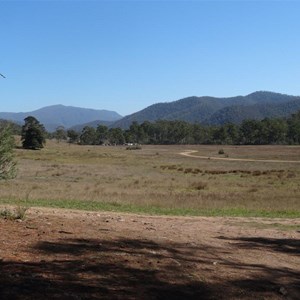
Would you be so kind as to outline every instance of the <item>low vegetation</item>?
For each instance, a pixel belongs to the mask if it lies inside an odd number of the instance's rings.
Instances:
[[[142,149],[141,145],[128,145],[126,148],[126,150],[141,150]]]
[[[28,209],[28,207],[22,206],[17,206],[14,208],[6,208],[6,207],[0,210],[0,218],[2,218],[12,220],[24,220],[25,218],[26,212]]]
[[[64,142],[47,141],[47,147],[39,151],[28,151],[21,148],[15,150],[19,170],[17,178],[7,181],[0,181],[0,204],[59,207],[92,210],[107,210],[161,214],[188,215],[210,215],[300,217],[300,146],[223,146],[224,151],[229,157],[284,160],[277,163],[259,162],[221,161],[209,159],[200,159],[178,155],[188,149],[184,146],[144,146],[138,151],[126,151],[126,146],[120,147],[70,145]],[[210,157],[219,157],[218,151],[221,147],[212,145],[210,146],[189,146],[189,149],[197,150],[198,155]],[[283,162],[285,160],[299,161],[299,163]]]

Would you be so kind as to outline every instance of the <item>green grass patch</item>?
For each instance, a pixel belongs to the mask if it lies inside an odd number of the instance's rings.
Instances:
[[[205,209],[169,208],[147,205],[143,206],[127,204],[122,204],[118,202],[105,202],[93,201],[71,200],[54,200],[32,199],[23,200],[15,199],[0,199],[0,204],[18,205],[25,207],[43,207],[56,208],[73,209],[91,211],[107,211],[122,212],[142,214],[157,215],[186,216],[220,216],[243,217],[254,217],[277,218],[300,218],[300,211],[296,210],[252,210],[244,208],[225,208]]]

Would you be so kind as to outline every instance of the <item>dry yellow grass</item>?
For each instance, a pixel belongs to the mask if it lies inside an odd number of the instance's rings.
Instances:
[[[18,199],[69,200],[94,201],[171,208],[196,209],[211,209],[236,208],[272,210],[300,210],[300,164],[286,163],[248,162],[205,160],[180,156],[179,153],[187,149],[197,150],[199,155],[208,156],[218,156],[218,151],[221,147],[229,157],[264,159],[300,160],[300,147],[278,146],[239,147],[231,146],[143,146],[142,150],[126,151],[126,147],[80,146],[48,141],[45,149],[38,151],[16,149],[19,172],[17,178],[13,180],[0,182],[0,200]]]

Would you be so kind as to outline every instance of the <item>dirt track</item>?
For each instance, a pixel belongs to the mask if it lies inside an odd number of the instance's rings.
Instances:
[[[300,220],[205,217],[156,217],[114,213],[96,213],[76,211],[31,208],[25,221],[19,222],[0,219],[0,299],[256,299],[300,299],[300,294]]]
[[[235,161],[254,162],[261,162],[280,163],[300,163],[300,161],[290,160],[267,160],[259,159],[261,160],[256,159],[252,159],[236,158],[219,157],[207,156],[193,155],[193,153],[197,153],[199,151],[195,150],[187,150],[178,154],[181,154],[179,155],[190,157],[201,159],[221,160],[228,161]]]

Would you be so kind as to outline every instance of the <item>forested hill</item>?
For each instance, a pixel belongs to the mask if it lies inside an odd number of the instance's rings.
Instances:
[[[240,124],[243,120],[250,119],[257,120],[261,120],[265,118],[277,118],[286,117],[299,110],[300,110],[300,98],[282,103],[259,103],[252,105],[237,105],[226,107],[218,111],[208,118],[204,123],[212,125],[222,125],[228,123]]]
[[[140,123],[147,121],[153,122],[159,120],[181,120],[193,123],[197,122],[205,124],[214,124],[218,125],[230,122],[237,124],[241,123],[244,119],[255,119],[260,120],[267,117],[286,117],[300,109],[300,97],[264,91],[255,92],[246,96],[239,96],[227,98],[206,97],[190,97],[167,103],[160,103],[152,105],[140,111],[122,118],[114,123],[112,127],[128,128],[134,120]]]

